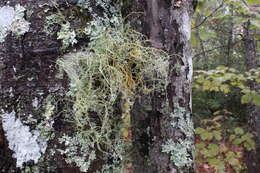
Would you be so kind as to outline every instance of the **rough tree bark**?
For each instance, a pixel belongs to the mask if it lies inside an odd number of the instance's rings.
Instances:
[[[31,116],[36,119],[40,120],[46,103],[46,97],[50,94],[58,95],[62,97],[64,88],[66,81],[56,78],[55,75],[57,73],[56,64],[56,60],[60,54],[59,52],[61,44],[55,37],[48,36],[44,31],[45,14],[44,9],[40,7],[41,4],[45,4],[46,0],[38,0],[26,1],[14,0],[6,1],[0,1],[0,7],[8,6],[10,7],[14,7],[19,4],[27,9],[25,19],[30,22],[30,28],[28,32],[18,38],[10,33],[0,45],[0,106],[1,114],[15,112],[15,116],[20,118],[21,120],[25,120]],[[7,140],[2,127],[2,121],[0,121],[0,172],[6,173],[11,172],[24,172],[25,168],[21,169],[16,167],[16,160],[11,156],[15,153],[9,149]],[[52,162],[57,169],[50,171],[44,168],[40,172],[63,172],[67,169],[69,170],[70,168],[61,156],[57,156],[55,160],[45,160],[45,164],[48,165]],[[58,117],[54,124],[55,129],[58,134],[61,130],[66,128],[62,123],[62,118]],[[33,162],[29,162],[23,166],[31,167]],[[29,130],[33,130],[36,126],[31,126]],[[47,144],[51,147],[55,142]],[[77,172],[77,169],[76,169],[70,172]]]
[[[191,16],[193,12],[192,0],[135,0],[132,5],[132,11],[142,12],[135,26],[151,40],[151,45],[164,50],[171,55],[170,62],[169,76],[166,90],[154,94],[150,96],[144,96],[137,99],[132,112],[133,131],[133,142],[135,147],[135,151],[133,155],[133,162],[134,172],[139,173],[190,173],[194,172],[192,159],[193,155],[192,151],[193,145],[193,127],[191,119],[191,89],[192,67],[191,49],[189,44],[191,29]],[[15,116],[21,119],[25,125],[29,115],[32,116],[37,120],[41,120],[40,114],[44,112],[47,98],[50,94],[55,95],[59,98],[64,96],[67,84],[65,79],[62,80],[55,77],[57,70],[55,63],[60,53],[61,43],[55,38],[47,35],[44,31],[44,21],[46,14],[44,6],[46,0],[32,0],[28,1],[20,0],[9,0],[8,5],[13,7],[18,3],[28,9],[26,14],[25,19],[30,22],[30,30],[25,34],[18,38],[10,34],[6,37],[4,42],[0,44],[0,113],[9,115],[15,111]],[[13,152],[9,148],[2,121],[0,121],[0,172],[35,172],[33,169],[34,162],[29,161],[24,164],[22,168],[17,168],[17,162],[12,156]],[[48,172],[75,173],[80,172],[76,166],[66,164],[62,155],[57,154],[51,157],[45,157],[40,166],[40,172]],[[57,139],[63,132],[70,128],[70,124],[63,121],[62,114],[59,114],[54,120],[53,126],[55,131],[56,138],[48,142],[48,146],[45,153],[50,153],[52,148],[58,144]],[[0,1],[0,7],[7,5],[7,1]],[[35,130],[37,122],[32,126],[30,126],[30,130]],[[58,100],[57,105],[62,107],[62,104]],[[178,146],[182,153],[177,152]],[[178,154],[181,154],[178,161]],[[172,146],[175,150],[170,150]]]
[[[185,136],[181,130],[176,127],[171,126],[172,117],[168,116],[179,110],[179,107],[184,108],[187,112],[181,115],[185,117],[187,122],[192,117],[188,116],[191,111],[191,85],[192,67],[191,50],[189,43],[191,29],[190,29],[192,10],[192,1],[188,0],[173,1],[163,0],[152,0],[140,1],[136,0],[134,8],[136,10],[142,14],[139,20],[143,23],[139,26],[139,30],[147,36],[153,46],[164,50],[171,55],[170,63],[169,76],[167,90],[150,96],[144,96],[137,100],[133,112],[133,124],[134,144],[136,150],[134,158],[134,162],[135,172],[140,173],[165,173],[186,172],[190,173],[194,172],[192,166],[176,167],[176,163],[170,159],[169,154],[163,153],[162,150],[162,146],[169,139],[176,141],[181,138],[184,139],[189,137]],[[192,149],[189,148],[190,155]],[[194,127],[186,127],[190,128]]]
[[[248,172],[251,173],[260,172],[260,107],[253,104],[248,104],[247,107],[248,118],[248,122],[250,129],[251,133],[254,134],[255,138],[256,146],[256,150],[254,151],[250,151],[247,156],[247,164]],[[246,64],[247,70],[258,68],[260,67],[260,63],[259,58],[257,54],[257,40],[254,40],[253,36],[254,32],[254,31],[250,30],[250,21],[249,21],[244,24],[244,36],[243,38],[245,53]],[[251,82],[250,81],[249,86],[252,90],[259,91],[260,89],[260,84],[256,82]]]

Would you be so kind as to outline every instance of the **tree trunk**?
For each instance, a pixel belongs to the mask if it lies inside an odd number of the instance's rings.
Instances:
[[[27,9],[24,19],[31,23],[30,28],[26,33],[18,37],[9,33],[5,38],[4,42],[0,43],[0,116],[0,171],[5,173],[12,172],[50,172],[73,173],[82,172],[73,164],[67,164],[64,155],[58,153],[52,154],[55,149],[66,147],[57,141],[65,132],[69,132],[73,125],[64,121],[62,110],[65,105],[61,100],[65,95],[67,87],[67,80],[56,77],[57,72],[56,61],[61,54],[61,43],[57,40],[56,35],[50,36],[44,32],[45,18],[49,9],[45,0],[34,0],[26,1],[10,0],[9,3],[1,1],[0,8],[4,6],[14,7],[18,3]],[[132,111],[133,133],[133,142],[135,149],[133,156],[134,173],[193,173],[193,126],[191,118],[191,89],[192,67],[191,49],[189,43],[191,30],[192,0],[171,1],[167,0],[148,0],[142,1],[134,0],[132,11],[143,11],[140,18],[141,26],[136,21],[135,26],[151,40],[151,46],[162,49],[171,55],[169,61],[170,66],[166,88],[151,95],[145,95],[137,99]],[[51,125],[56,136],[48,141],[41,141],[37,130],[40,124],[46,132]],[[56,113],[53,121],[49,122],[41,116],[49,111]],[[48,107],[49,103],[55,104],[55,111]],[[27,141],[32,148],[27,146]],[[17,147],[17,143],[22,146]]]
[[[140,173],[165,173],[186,172],[190,173],[194,172],[192,164],[183,164],[177,162],[184,162],[192,158],[192,149],[193,145],[186,146],[185,150],[186,154],[186,160],[178,160],[178,154],[185,154],[176,152],[177,145],[186,140],[192,143],[193,137],[193,129],[191,121],[191,86],[192,68],[191,49],[189,44],[191,28],[192,1],[178,1],[156,0],[148,0],[144,1],[136,1],[134,8],[143,14],[140,18],[142,24],[137,27],[151,40],[151,45],[164,50],[172,56],[169,61],[170,65],[167,89],[150,96],[144,96],[137,100],[134,107],[132,120],[133,124],[133,131],[135,151],[134,162],[135,172]],[[168,140],[173,141],[168,147],[176,147],[173,151],[166,153],[162,151]],[[180,127],[181,125],[176,122],[176,126],[170,124],[174,121],[183,121],[184,127],[191,130],[184,133]],[[183,113],[180,109],[184,109]],[[184,117],[182,119],[178,116]]]
[[[46,99],[49,94],[57,95],[57,98],[63,97],[64,92],[64,88],[66,81],[56,78],[55,76],[57,72],[56,65],[56,60],[60,54],[60,42],[54,37],[48,36],[44,31],[45,17],[47,13],[43,12],[46,8],[39,7],[47,1],[43,0],[21,1],[15,0],[9,1],[0,1],[0,7],[7,6],[10,10],[10,7],[15,7],[18,3],[27,9],[26,14],[24,17],[26,21],[30,22],[30,30],[17,38],[14,33],[10,33],[5,37],[5,41],[0,44],[0,105],[1,115],[11,115],[12,111],[17,119],[17,130],[14,129],[14,139],[19,138],[21,141],[25,134],[30,134],[27,130],[21,131],[20,127],[30,128],[30,131],[36,129],[37,123],[42,122],[42,115],[45,109]],[[23,152],[29,152],[27,156],[23,156],[23,159],[28,162],[19,168],[17,167],[18,160],[13,157],[16,152],[9,149],[11,144],[7,137],[7,132],[8,126],[2,128],[4,120],[0,122],[0,172],[6,173],[11,172],[38,172],[32,168],[34,161],[27,158],[34,158],[29,156],[31,153],[27,150],[34,150],[34,148],[21,148],[17,149],[16,157]],[[65,169],[71,169],[65,162],[64,159],[61,155],[57,155],[54,157],[48,158],[47,156],[39,167],[39,172],[64,172]],[[56,117],[57,121],[54,122],[53,126],[56,131],[57,137],[59,133],[66,128],[61,117]],[[54,140],[48,143],[46,153],[50,152],[50,150],[58,141]],[[20,119],[25,126],[19,126]],[[76,168],[70,172],[77,172]],[[3,20],[11,20],[6,18]]]
[[[248,104],[247,106],[248,120],[248,124],[250,128],[251,133],[254,134],[255,138],[256,146],[256,150],[248,152],[247,159],[247,164],[248,172],[251,173],[260,172],[260,107],[253,104]],[[256,48],[257,46],[257,42],[253,37],[253,32],[250,28],[250,21],[248,21],[244,26],[244,38],[243,38],[245,53],[246,62],[247,70],[258,68],[260,67],[260,62],[258,57]],[[260,84],[256,82],[251,82],[250,81],[249,86],[252,90],[259,91],[260,89]]]

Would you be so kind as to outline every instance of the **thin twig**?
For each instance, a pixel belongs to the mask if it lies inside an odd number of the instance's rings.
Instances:
[[[222,8],[222,7],[224,4],[225,0],[223,0],[221,4],[213,11],[210,13],[212,14],[210,14],[203,19],[201,23],[192,28],[193,29],[195,29],[199,27],[203,24],[204,24],[207,19],[211,17],[221,8]]]
[[[220,46],[207,50],[204,51],[196,54],[192,57],[195,57],[205,53],[213,51],[217,49],[224,48],[228,47],[228,45],[224,45]],[[233,46],[234,46],[238,43],[240,42],[238,41],[234,42],[230,45]]]

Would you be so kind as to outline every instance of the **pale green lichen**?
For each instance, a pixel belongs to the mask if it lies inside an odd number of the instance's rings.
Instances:
[[[170,139],[163,145],[162,146],[162,152],[164,152],[170,154],[170,158],[173,163],[179,168],[188,167],[192,166],[193,162],[192,157],[193,143],[194,133],[194,129],[193,124],[190,113],[185,108],[181,107],[177,104],[175,104],[175,108],[173,113],[169,114],[172,119],[172,120],[171,124],[173,128],[180,130],[180,132],[184,135],[184,139],[180,138],[175,140]]]
[[[98,15],[99,16],[95,11],[93,7],[101,7],[101,8],[103,12],[103,18],[110,18],[111,16],[119,14],[118,12],[119,12],[120,7],[118,7],[122,4],[118,4],[114,3],[113,5],[113,0],[94,0],[96,1],[90,0],[79,0],[77,3],[78,6],[84,9],[87,9],[95,19]]]
[[[61,25],[64,21],[65,23],[65,18],[62,14],[58,13],[57,14],[53,14],[46,17],[45,26],[44,25],[44,30],[48,35],[52,35],[55,34],[55,29],[54,31],[55,25],[55,24],[59,24]]]
[[[11,32],[17,36],[20,36],[24,34],[29,31],[29,29],[30,23],[24,19],[24,16],[25,8],[18,4],[15,7],[15,8],[9,6],[5,6],[0,8],[0,43],[3,42],[4,42],[6,36]]]
[[[46,24],[44,29],[47,34],[52,35],[55,33],[53,28],[56,24],[60,25],[60,29],[57,33],[57,39],[61,40],[62,42],[62,49],[64,50],[68,48],[70,46],[72,46],[78,42],[76,38],[76,32],[71,27],[70,23],[67,21],[66,20],[65,15],[64,17],[60,11],[59,13],[51,15],[46,17]]]
[[[119,137],[115,139],[115,143],[113,151],[110,153],[109,153],[108,157],[106,157],[107,160],[109,156],[110,159],[112,159],[108,164],[108,162],[102,166],[101,170],[96,171],[95,173],[122,173],[124,172],[124,168],[122,162],[125,162],[124,158],[125,159],[127,155],[127,154],[125,150],[125,142],[120,139],[120,137]]]
[[[118,26],[118,25],[120,22],[118,16],[120,16],[119,13],[120,10],[119,3],[117,8],[113,5],[117,5],[116,4],[112,5],[112,0],[99,0],[95,1],[95,6],[97,6],[101,7],[103,12],[102,16],[101,16],[94,12],[93,7],[92,5],[91,7],[91,1],[89,0],[79,0],[78,4],[81,8],[88,9],[93,19],[94,20],[90,21],[85,29],[85,33],[90,36],[91,40],[92,39],[96,37],[102,32],[107,28],[105,27],[114,26]]]
[[[61,25],[61,29],[60,30],[57,34],[58,37],[56,38],[62,40],[63,49],[65,49],[69,47],[71,44],[72,46],[77,43],[76,36],[76,34],[74,30],[70,27],[70,23],[69,22],[65,22],[67,23]]]
[[[90,145],[94,143],[89,139],[87,139],[83,136],[79,134],[74,135],[76,136],[70,137],[66,135],[62,136],[62,138],[59,138],[59,142],[65,145],[65,150],[59,149],[58,150],[60,153],[65,155],[66,157],[65,161],[69,164],[75,163],[80,169],[83,172],[87,172],[89,169],[91,162],[96,159],[96,153],[94,149],[94,145]]]
[[[43,117],[46,119],[50,119],[54,112],[55,107],[51,102],[51,101],[46,99],[47,101],[45,108],[45,112],[43,113]]]
[[[103,171],[107,170],[114,172],[117,170],[129,160],[128,153],[131,153],[129,148],[130,144],[123,140],[128,137],[128,130],[131,124],[130,119],[130,114],[133,101],[139,93],[144,92],[148,93],[159,87],[155,84],[163,83],[167,77],[166,68],[168,67],[161,64],[162,59],[167,60],[170,56],[163,51],[153,48],[144,46],[143,36],[127,26],[122,24],[115,28],[108,27],[89,43],[87,47],[81,51],[65,55],[58,63],[68,76],[70,80],[70,90],[69,94],[73,99],[73,110],[68,111],[67,117],[73,117],[77,133],[84,134],[84,140],[87,141],[83,144],[93,146],[102,153],[103,158],[111,158],[119,163],[105,163]]]
[[[95,20],[93,20],[89,22],[87,27],[85,27],[84,33],[89,36],[90,36],[91,41],[92,41],[100,36],[106,29],[106,28],[111,26],[112,24],[115,28],[116,27],[120,25],[121,25],[120,17],[116,16],[115,16],[111,18],[99,18]]]
[[[170,154],[170,158],[172,162],[174,162],[175,165],[180,168],[186,166],[191,166],[193,162],[193,161],[191,158],[190,153],[189,151],[192,146],[192,142],[188,140],[180,140],[177,142],[175,142],[171,139],[169,139],[162,147],[162,152],[164,152]]]
[[[174,113],[171,113],[170,116],[171,118],[176,119],[178,120],[176,121],[173,120],[171,123],[172,126],[181,130],[182,133],[186,135],[184,136],[189,139],[193,138],[194,134],[194,127],[193,122],[190,115],[190,114],[191,113],[184,109],[186,108],[181,107],[177,104],[175,104],[175,106]]]
[[[117,24],[119,23],[118,18],[120,9],[119,5],[117,5],[111,0],[99,0],[95,1],[89,0],[79,0],[77,3],[77,7],[80,8],[80,16],[75,16],[65,15],[64,12],[58,9],[58,12],[46,17],[46,21],[45,30],[46,33],[51,34],[55,33],[53,29],[55,25],[59,25],[60,29],[57,33],[58,39],[62,40],[62,49],[64,50],[71,46],[72,46],[78,42],[77,40],[83,37],[87,37],[91,40],[95,39],[102,32],[106,31],[106,27],[119,25]],[[85,21],[87,17],[88,21],[80,24],[79,28],[77,28],[78,23],[74,25],[73,17],[81,18],[82,16]],[[54,7],[58,8],[57,3]],[[119,7],[115,9],[115,5]]]

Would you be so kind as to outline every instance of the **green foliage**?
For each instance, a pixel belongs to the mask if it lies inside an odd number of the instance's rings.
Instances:
[[[259,28],[260,27],[259,18],[260,16],[258,12],[252,8],[252,5],[254,5],[258,4],[258,0],[244,0],[246,1],[238,0],[230,0],[226,1],[218,0],[199,0],[198,7],[196,11],[199,15],[208,16],[212,17],[213,20],[216,19],[224,21],[228,18],[232,18],[235,25],[238,26],[244,23],[249,19],[254,23],[256,24],[255,26]],[[215,12],[215,9],[219,9],[217,10]]]
[[[59,67],[65,71],[69,78],[70,82],[70,90],[68,94],[72,98],[73,110],[66,117],[72,116],[76,127],[77,134],[87,141],[83,145],[89,145],[89,148],[93,147],[97,148],[99,153],[104,157],[111,157],[116,163],[118,168],[123,165],[129,159],[127,152],[130,146],[127,142],[123,142],[127,134],[124,132],[130,128],[130,110],[133,104],[133,101],[140,92],[148,93],[155,89],[164,89],[164,84],[167,76],[168,62],[167,60],[168,56],[165,52],[149,47],[143,46],[145,42],[142,35],[122,24],[113,29],[108,27],[104,30],[99,32],[99,35],[89,43],[88,47],[75,53],[71,53],[58,60]]]
[[[246,2],[250,5],[254,5],[259,3],[259,1],[257,0],[246,0]]]
[[[244,30],[243,28],[244,24],[250,20],[251,25],[250,26],[252,30],[258,30],[260,26],[260,16],[258,7],[252,2],[247,3],[247,1],[237,0],[229,0],[225,1],[219,0],[199,0],[198,7],[196,11],[192,26],[192,44],[194,47],[195,56],[194,57],[194,67],[205,70],[215,68],[216,66],[223,65],[235,68],[241,71],[245,70],[244,62],[243,41],[241,38],[244,34]],[[255,40],[258,40],[259,34],[252,32],[251,35]]]
[[[246,71],[244,43],[243,37],[245,33],[243,28],[245,23],[250,20],[250,30],[258,30],[260,25],[258,8],[253,5],[257,4],[255,0],[250,1],[230,0],[226,1],[218,0],[200,0],[198,8],[193,22],[192,43],[195,47],[194,66],[195,67],[193,93],[193,114],[197,126],[196,131],[197,138],[196,142],[197,166],[200,172],[241,172],[245,169],[243,155],[246,151],[253,150],[255,146],[252,134],[246,132],[245,128],[249,118],[247,115],[245,103],[255,104],[256,106],[260,106],[260,94],[258,90],[251,90],[251,85],[260,83],[260,69],[258,68]],[[217,122],[220,117],[221,121],[225,117],[225,123],[219,123],[220,127],[211,121],[206,124],[199,125],[201,119],[212,119]],[[253,40],[258,40],[258,36],[256,32],[251,32],[250,35]]]
[[[235,69],[222,66],[221,66],[213,70],[205,71],[201,70],[195,71],[195,74],[194,79],[195,83],[194,87],[198,89],[201,89],[205,91],[209,91],[222,92],[226,94],[230,93],[234,88],[238,88],[241,90],[241,94],[243,94],[241,101],[243,103],[252,103],[256,105],[260,106],[260,95],[259,91],[250,90],[250,88],[246,85],[249,83],[254,81],[255,82],[260,83],[260,70],[258,69],[253,69],[248,72],[242,73],[242,74],[236,70]]]
[[[255,143],[253,140],[253,135],[247,132],[243,129],[239,127],[232,128],[232,127],[227,128],[223,128],[222,124],[215,120],[202,120],[202,126],[195,129],[195,133],[197,137],[195,146],[196,148],[196,161],[197,165],[208,165],[210,169],[214,170],[218,173],[223,173],[229,168],[233,169],[235,172],[239,173],[246,168],[243,162],[243,152],[248,151],[255,149]]]
[[[251,151],[249,150],[254,150],[255,148],[255,143],[253,139],[254,136],[251,133],[245,132],[244,131],[242,128],[238,127],[235,127],[233,131],[229,137],[229,142],[230,142],[235,145],[242,145],[246,150]]]

